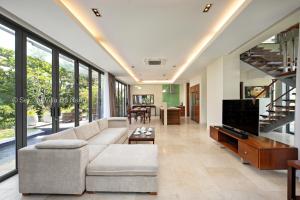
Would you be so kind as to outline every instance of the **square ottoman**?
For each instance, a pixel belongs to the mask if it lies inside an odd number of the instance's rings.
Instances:
[[[147,192],[153,194],[157,193],[158,154],[157,145],[141,144],[132,145],[118,144],[110,145],[103,151],[87,166],[86,185],[86,191],[91,192]]]

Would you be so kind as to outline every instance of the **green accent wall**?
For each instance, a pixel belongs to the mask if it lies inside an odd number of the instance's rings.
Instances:
[[[180,102],[180,88],[179,84],[163,84],[162,87],[163,91],[166,91],[162,93],[163,101],[164,102],[166,102],[168,107],[174,107],[179,106]],[[170,88],[171,86],[171,90]]]

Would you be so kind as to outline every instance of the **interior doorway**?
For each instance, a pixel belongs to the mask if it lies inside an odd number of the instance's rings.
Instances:
[[[190,104],[191,109],[190,111],[191,119],[196,122],[199,123],[200,119],[200,107],[199,103],[200,93],[200,85],[198,84],[191,87],[190,88]]]

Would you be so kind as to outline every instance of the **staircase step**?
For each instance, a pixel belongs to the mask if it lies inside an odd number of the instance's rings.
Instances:
[[[272,119],[277,120],[281,118],[285,117],[285,115],[273,115],[275,116],[271,115],[261,115],[260,116],[264,118],[262,119]]]
[[[259,115],[264,118],[268,118],[270,116],[268,115],[261,115],[263,114]]]
[[[274,107],[278,108],[282,108],[290,110],[295,110],[295,106],[291,106],[279,105],[274,105]]]
[[[276,67],[274,68],[268,69],[265,71],[270,72],[278,72],[280,74],[284,72],[284,69],[280,67]]]
[[[280,78],[287,77],[291,77],[296,76],[296,71],[289,71],[287,72],[282,73],[278,75],[276,76],[278,77],[282,77]]]
[[[268,125],[272,123],[269,122],[261,122],[260,120],[260,125]]]
[[[293,103],[295,103],[295,100],[291,99],[282,99],[282,101]]]
[[[281,61],[270,61],[272,62],[267,62],[268,65],[283,65],[283,62]]]
[[[285,114],[293,113],[295,111],[289,110],[267,110],[267,112],[272,113]]]
[[[277,121],[279,119],[270,118],[266,118],[268,119],[260,119],[260,121],[262,121],[265,122],[263,121],[268,122]]]

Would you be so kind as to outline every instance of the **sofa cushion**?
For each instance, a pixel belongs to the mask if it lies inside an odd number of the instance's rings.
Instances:
[[[113,128],[128,127],[128,121],[127,117],[112,117],[107,119],[108,123],[108,128]]]
[[[128,130],[128,128],[109,128],[105,129],[99,134],[89,139],[88,142],[90,144],[113,144],[115,143],[126,134],[127,134]]]
[[[103,151],[107,146],[108,145],[88,145],[89,153],[89,162],[90,162],[95,159],[97,155]]]
[[[76,135],[73,128],[69,129],[67,129],[54,134],[48,135],[43,137],[42,140],[42,141],[51,140],[66,139],[77,139]]]
[[[97,122],[95,121],[92,122],[87,124],[74,128],[76,135],[78,139],[87,140],[98,134],[99,134],[100,130]]]
[[[87,145],[87,142],[83,140],[74,139],[71,139],[67,140],[48,140],[37,144],[34,146],[38,149],[72,149],[79,148],[83,146]]]
[[[102,118],[104,119],[97,120],[99,128],[100,128],[100,131],[104,131],[103,130],[108,128],[108,122],[107,118]]]
[[[142,144],[132,145],[112,144],[114,145],[110,145],[91,162],[87,165],[87,175],[100,175],[115,176],[124,175],[135,176],[139,175],[143,176],[147,175],[152,176],[156,176],[158,169],[158,152],[157,145]]]

